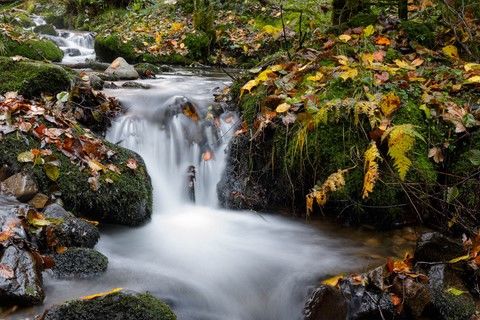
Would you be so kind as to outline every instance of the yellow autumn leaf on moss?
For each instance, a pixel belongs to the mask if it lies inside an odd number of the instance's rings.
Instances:
[[[252,89],[256,87],[259,84],[257,80],[254,79],[249,81],[241,88],[240,97],[242,97],[245,92],[248,91],[250,93]]]
[[[175,22],[173,22],[171,26],[170,31],[171,33],[175,33],[182,30],[184,27],[183,23]]]
[[[336,287],[338,284],[344,277],[343,275],[338,275],[333,277],[332,277],[328,279],[322,281],[322,284],[328,285],[329,286]]]
[[[382,158],[374,140],[370,145],[370,146],[367,150],[364,155],[365,162],[364,169],[365,172],[363,189],[362,194],[362,198],[366,199],[371,192],[373,192],[374,187],[379,177],[379,167],[377,159],[378,160]]]
[[[400,68],[408,70],[412,70],[412,71],[416,69],[416,67],[403,60],[397,59],[393,61],[395,62],[394,63]]]
[[[380,108],[385,117],[389,118],[395,111],[399,109],[401,103],[400,99],[394,92],[390,92],[384,96],[380,102]]]
[[[311,76],[307,77],[307,80],[310,81],[316,82],[322,80],[324,76],[321,72],[317,72],[316,74]]]
[[[470,72],[468,71],[476,70],[480,70],[480,64],[472,63],[468,63],[464,65],[464,67],[465,71]]]
[[[260,84],[260,82],[264,82],[268,80],[269,80],[269,78],[275,75],[273,71],[269,69],[267,69],[259,74],[256,79]]]
[[[349,42],[347,41],[351,40],[352,37],[349,35],[343,34],[341,35],[337,38],[340,38],[338,39],[344,42]]]
[[[348,67],[347,68],[346,67],[342,73],[341,73],[339,77],[343,79],[345,81],[349,79],[353,79],[358,76],[358,71],[356,68],[352,68]]]
[[[366,37],[369,37],[374,34],[375,30],[374,26],[372,25],[367,26],[363,31],[363,35]]]
[[[119,292],[124,289],[122,288],[114,288],[112,290],[95,294],[81,297],[80,299],[83,300],[91,300],[97,298],[102,297],[115,293]]]
[[[442,50],[443,53],[450,58],[457,59],[459,58],[459,55],[457,47],[453,45],[450,45],[443,47]]]
[[[288,111],[291,107],[291,105],[287,103],[283,103],[278,106],[277,105],[276,112],[279,113],[283,113]]]
[[[466,84],[471,84],[480,83],[480,75],[476,75],[478,76],[474,76],[470,78],[465,81]]]

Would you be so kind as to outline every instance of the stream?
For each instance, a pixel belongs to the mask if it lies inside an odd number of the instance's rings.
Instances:
[[[236,212],[218,208],[216,186],[225,167],[228,143],[234,134],[238,116],[232,111],[223,112],[216,121],[211,118],[213,94],[231,83],[225,75],[213,72],[199,73],[181,70],[173,73],[159,75],[154,79],[137,81],[150,85],[151,89],[125,89],[105,90],[106,94],[117,98],[128,111],[115,121],[107,134],[107,139],[139,153],[145,161],[154,187],[154,210],[151,221],[141,227],[132,229],[116,226],[103,226],[101,239],[96,248],[110,259],[107,273],[95,278],[76,280],[58,280],[45,273],[44,281],[46,298],[43,306],[22,310],[10,319],[30,319],[48,306],[78,297],[119,287],[140,291],[148,291],[170,304],[180,320],[288,320],[301,319],[302,309],[309,292],[317,284],[319,279],[344,272],[361,271],[370,266],[380,264],[385,256],[396,254],[401,249],[390,239],[401,236],[390,234],[374,236],[370,232],[338,228],[326,223],[314,225],[273,214],[261,214],[253,212]],[[188,202],[185,190],[186,171],[189,166],[195,166],[196,172],[195,194],[196,204]],[[65,63],[93,57],[88,44],[69,35],[79,33],[65,32],[60,38],[69,38],[84,53],[79,57],[65,57]],[[193,105],[200,119],[195,121],[178,110],[188,102]]]

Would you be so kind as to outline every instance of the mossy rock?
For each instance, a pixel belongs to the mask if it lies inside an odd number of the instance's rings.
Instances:
[[[44,320],[61,320],[65,319],[74,320],[90,320],[111,319],[134,320],[174,320],[177,318],[168,305],[148,293],[137,293],[130,291],[123,291],[92,299],[76,300],[70,301],[62,305],[55,306],[45,312],[42,318]]]
[[[54,146],[50,146],[54,156],[60,161],[60,178],[55,182],[50,180],[41,166],[29,164],[20,164],[17,160],[17,154],[35,148],[41,148],[38,140],[28,135],[22,135],[17,132],[5,136],[0,142],[0,163],[9,165],[17,171],[24,170],[32,173],[41,191],[46,194],[55,191],[60,192],[65,208],[77,215],[85,216],[90,219],[112,223],[133,226],[140,225],[150,217],[152,210],[152,190],[151,181],[142,158],[134,152],[104,141],[107,147],[116,153],[110,161],[120,169],[121,175],[110,172],[102,175],[99,182],[100,188],[96,191],[92,190],[88,180],[90,176],[87,169],[81,171],[78,165],[74,163]],[[129,169],[126,164],[129,159],[137,160],[138,166],[136,170]],[[110,179],[114,183],[109,183],[105,180]]]
[[[35,27],[33,30],[36,33],[48,35],[57,36],[58,34],[54,26],[50,24],[46,24],[44,25],[40,25]]]
[[[95,42],[95,51],[97,59],[101,61],[107,62],[111,62],[117,58],[122,57],[130,63],[139,62],[138,56],[136,52],[133,43],[129,42],[123,43],[121,39],[118,35],[110,35],[106,36],[100,36],[96,37]]]
[[[53,255],[53,259],[55,263],[54,267],[52,269],[53,275],[58,278],[84,278],[98,275],[106,271],[108,266],[108,258],[99,252],[89,248],[69,248],[63,253]]]
[[[5,45],[6,56],[22,56],[30,59],[37,60],[49,60],[55,62],[61,62],[63,58],[64,54],[63,52],[53,41],[45,39],[34,39],[21,42],[16,41],[4,36],[0,35],[0,39]]]
[[[41,92],[46,92],[54,94],[69,89],[73,80],[73,76],[64,69],[60,67],[48,63],[32,61],[14,61],[12,58],[0,57],[0,82],[0,94],[11,91],[16,91],[23,96],[30,97],[38,96]]]
[[[135,70],[137,71],[141,78],[147,78],[159,73],[160,73],[161,69],[161,68],[157,66],[150,63],[139,63],[134,66]]]

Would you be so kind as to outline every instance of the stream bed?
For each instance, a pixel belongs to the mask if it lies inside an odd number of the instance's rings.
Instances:
[[[30,319],[50,305],[78,297],[119,287],[140,291],[148,291],[170,304],[181,320],[284,320],[301,319],[303,305],[310,291],[320,279],[344,272],[359,271],[383,263],[385,256],[396,254],[413,243],[401,234],[374,235],[365,231],[354,231],[333,226],[327,223],[311,224],[276,215],[224,210],[217,207],[216,186],[225,167],[227,146],[234,133],[238,118],[234,111],[226,111],[212,119],[213,94],[229,84],[229,79],[219,73],[201,74],[183,71],[159,76],[155,79],[138,81],[152,87],[148,89],[114,89],[104,91],[107,95],[117,97],[127,110],[125,114],[115,121],[107,134],[107,139],[139,153],[145,160],[154,188],[154,211],[151,221],[139,228],[127,228],[116,226],[102,226],[102,236],[96,248],[110,259],[106,274],[90,279],[62,280],[54,279],[46,271],[44,279],[46,298],[43,306],[22,310],[13,315],[11,319]],[[186,170],[190,165],[196,168],[195,204],[188,202],[185,190]],[[180,111],[187,105],[193,106],[198,116],[197,120]]]

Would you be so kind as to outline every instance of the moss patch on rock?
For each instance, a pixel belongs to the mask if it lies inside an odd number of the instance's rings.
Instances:
[[[40,34],[44,34],[48,35],[57,36],[58,34],[54,26],[50,24],[44,24],[46,25],[42,25],[36,26],[33,30],[33,31]]]
[[[147,320],[175,320],[176,316],[164,302],[147,293],[141,294],[129,291],[114,293],[94,299],[86,300],[77,300],[71,301],[59,306],[56,306],[46,311],[42,318],[44,320],[58,320],[65,319],[76,320],[99,319]]]
[[[5,56],[22,56],[30,59],[37,60],[47,60],[55,62],[61,62],[64,56],[63,52],[53,41],[45,39],[32,39],[20,42],[16,41],[4,36],[0,35],[0,41],[4,42],[5,48]]]
[[[70,88],[73,78],[65,69],[55,65],[42,62],[28,61],[14,61],[12,58],[0,57],[0,89],[0,93],[4,93],[10,91],[17,91],[18,93],[27,97],[38,96],[41,92],[46,92],[54,94],[59,92],[68,90]]]
[[[17,132],[5,136],[0,142],[0,163],[7,164],[18,170],[26,170],[33,173],[39,187],[42,192],[47,194],[53,191],[59,191],[66,209],[71,211],[75,214],[106,222],[133,226],[143,223],[150,217],[152,210],[152,189],[151,182],[144,163],[141,157],[133,152],[118,146],[105,142],[106,146],[116,153],[110,160],[120,169],[121,174],[110,172],[102,176],[99,182],[100,186],[98,190],[94,191],[88,181],[90,177],[88,170],[80,170],[79,165],[73,162],[55,147],[51,146],[53,154],[60,162],[60,178],[55,182],[48,178],[42,166],[35,166],[30,163],[21,164],[16,160],[19,153],[40,147],[39,141],[28,135],[23,135]],[[136,159],[139,168],[132,170],[126,166],[128,159]]]

